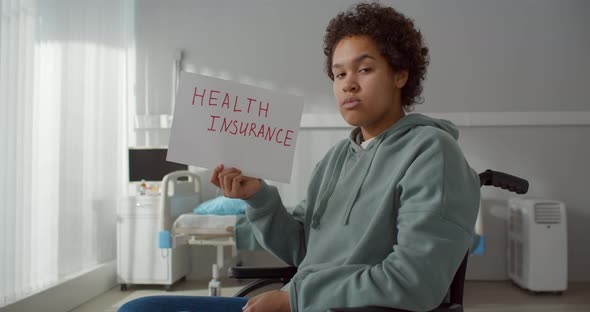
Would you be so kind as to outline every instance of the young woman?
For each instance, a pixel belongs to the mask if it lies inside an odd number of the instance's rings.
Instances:
[[[419,99],[428,61],[428,51],[419,32],[410,20],[392,8],[373,3],[359,5],[338,15],[329,23],[324,40],[327,74],[332,80],[338,108],[344,120],[355,127],[349,138],[337,143],[315,167],[305,199],[292,211],[286,210],[276,189],[260,179],[242,176],[239,169],[219,166],[212,173],[211,182],[223,190],[225,197],[245,199],[249,205],[246,214],[258,243],[289,264],[298,266],[298,271],[290,283],[280,290],[267,292],[251,299],[225,298],[185,298],[184,310],[196,310],[204,300],[234,301],[234,306],[248,312],[281,311],[325,311],[331,307],[382,306],[421,311],[433,309],[443,301],[454,274],[471,243],[480,195],[478,174],[467,163],[456,141],[458,130],[448,121],[435,119],[419,114],[406,114]],[[124,306],[120,311],[132,311]]]

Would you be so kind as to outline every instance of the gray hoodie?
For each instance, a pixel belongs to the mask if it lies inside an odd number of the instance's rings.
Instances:
[[[305,199],[292,212],[285,209],[276,188],[263,183],[261,191],[248,200],[246,215],[252,227],[252,232],[260,244],[288,264],[298,266],[298,272],[284,290],[289,291],[292,311],[324,311],[332,307],[383,306],[418,311],[433,309],[443,301],[454,274],[470,246],[480,197],[478,174],[468,165],[456,141],[459,132],[450,121],[434,119],[420,114],[411,114],[404,117],[379,135],[364,150],[359,144],[359,129],[352,130],[351,137],[336,144],[316,166]],[[238,245],[250,245],[248,235],[237,235]]]

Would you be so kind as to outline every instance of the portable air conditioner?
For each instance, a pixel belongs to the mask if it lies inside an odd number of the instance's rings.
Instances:
[[[566,212],[564,203],[552,200],[517,198],[511,198],[508,202],[509,211],[508,248],[507,252],[508,260],[508,275],[516,284],[525,289],[536,292],[561,292],[566,290],[567,286],[567,233]]]

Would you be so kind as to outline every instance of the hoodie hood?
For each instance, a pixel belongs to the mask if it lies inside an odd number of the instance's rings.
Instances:
[[[459,133],[455,125],[450,121],[443,119],[438,119],[417,113],[412,113],[404,116],[387,129],[377,136],[375,141],[379,141],[384,137],[394,134],[395,135],[401,134],[414,127],[419,126],[429,126],[437,128],[451,135],[456,140],[458,139]],[[363,140],[360,126],[351,131],[350,137],[351,145],[356,151],[362,150],[360,145]],[[372,142],[369,146],[374,145],[376,142]]]
[[[358,158],[363,158],[363,164],[357,167],[356,173],[358,174],[355,181],[345,182],[349,191],[348,198],[344,200],[341,207],[345,212],[342,223],[347,226],[354,203],[367,176],[379,147],[385,138],[396,140],[404,135],[410,130],[418,126],[428,126],[437,128],[449,134],[456,140],[458,139],[458,131],[455,125],[450,121],[441,119],[437,119],[417,113],[413,113],[404,116],[380,134],[365,148],[361,147],[362,137],[360,126],[351,131],[349,139],[349,144],[344,144],[338,152],[333,165],[327,176],[331,177],[327,186],[320,199],[316,204],[316,208],[312,217],[311,227],[317,229],[326,210],[328,201],[332,195],[340,177],[344,165],[348,158],[352,157],[352,154],[364,154]]]

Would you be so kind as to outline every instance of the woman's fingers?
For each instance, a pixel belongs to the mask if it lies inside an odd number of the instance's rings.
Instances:
[[[258,295],[248,300],[247,304],[242,308],[243,312],[250,312],[252,307],[260,297],[260,296],[264,294],[265,293]]]
[[[212,183],[216,181],[215,185],[222,189],[226,197],[236,197],[235,192],[232,192],[232,182],[235,177],[241,174],[241,171],[233,167],[228,169],[220,170],[223,169],[218,166],[214,171],[212,175],[216,173],[216,177],[211,177]]]
[[[219,175],[222,171],[224,167],[222,164],[221,164],[214,168],[210,178],[210,182],[214,185],[218,187],[221,187],[220,182],[218,177]]]
[[[243,199],[244,191],[243,191],[241,183],[244,178],[245,177],[240,174],[239,175],[235,177],[232,181],[232,183],[231,187],[232,191],[240,195],[238,196]]]
[[[246,307],[241,311],[246,312],[256,312],[256,308],[255,304],[253,304],[247,307],[246,309]]]
[[[226,197],[246,199],[257,193],[260,189],[261,183],[260,179],[243,176],[241,171],[235,168],[224,169],[223,165],[218,165],[213,171],[210,180],[210,182],[221,189]]]
[[[221,180],[223,176],[227,175],[228,174],[237,173],[241,173],[241,171],[237,169],[232,167],[233,168],[229,168],[225,169],[218,173],[218,178]]]
[[[241,189],[239,185],[234,189],[232,189],[233,184],[234,185],[233,181],[239,176],[242,174],[239,172],[232,172],[234,173],[229,173],[223,176],[223,185],[224,195],[227,197],[233,198],[238,197]]]

